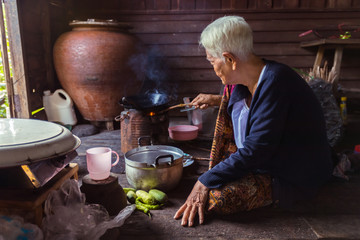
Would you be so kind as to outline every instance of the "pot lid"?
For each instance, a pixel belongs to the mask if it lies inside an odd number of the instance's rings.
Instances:
[[[131,166],[138,167],[161,167],[175,165],[182,163],[183,155],[184,155],[183,151],[178,148],[170,146],[160,145],[152,145],[150,146],[145,146],[136,148],[129,151],[125,154],[125,163]]]
[[[76,149],[80,144],[80,140],[75,136],[66,128],[58,124],[46,121],[31,119],[0,119],[0,167],[9,167],[32,163],[58,156],[64,155]]]

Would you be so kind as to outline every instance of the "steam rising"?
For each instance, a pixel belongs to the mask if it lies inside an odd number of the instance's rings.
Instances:
[[[135,73],[138,79],[140,79],[144,81],[143,87],[140,94],[157,93],[162,93],[167,94],[175,98],[177,94],[176,93],[176,87],[173,87],[174,83],[169,81],[169,66],[166,64],[165,57],[161,55],[161,53],[158,47],[154,46],[143,52],[139,54],[132,56],[129,61],[129,65]]]

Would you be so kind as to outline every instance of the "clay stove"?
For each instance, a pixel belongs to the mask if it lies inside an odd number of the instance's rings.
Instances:
[[[126,109],[121,112],[120,118],[121,124],[121,151],[124,153],[132,149],[139,147],[139,137],[145,137],[150,136],[153,144],[166,144],[168,141],[168,134],[169,118],[167,113],[162,113],[158,114],[155,112],[145,112],[140,110],[134,109]]]

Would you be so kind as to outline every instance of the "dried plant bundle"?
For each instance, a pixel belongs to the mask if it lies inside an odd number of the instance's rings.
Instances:
[[[315,69],[310,69],[308,76],[303,77],[308,81],[315,78],[319,78],[329,83],[334,84],[336,80],[338,77],[338,73],[333,66],[330,71],[329,73],[328,68],[328,64],[326,60],[323,67],[318,67]]]

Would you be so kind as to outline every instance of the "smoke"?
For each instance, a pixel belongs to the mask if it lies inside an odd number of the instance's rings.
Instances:
[[[174,87],[174,83],[170,82],[169,75],[169,67],[164,56],[162,55],[160,50],[157,46],[153,46],[142,52],[138,54],[132,56],[129,61],[130,66],[135,73],[138,79],[144,81],[143,87],[140,92],[141,94],[156,93],[163,93],[176,97],[176,87]]]
[[[159,49],[156,47],[152,47],[149,51],[147,55],[147,65],[145,71],[146,69],[146,78],[151,81],[159,83],[164,83],[167,79],[168,77],[168,73],[169,69],[166,63],[165,58],[161,55]]]

